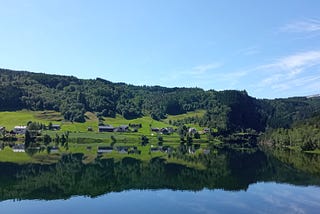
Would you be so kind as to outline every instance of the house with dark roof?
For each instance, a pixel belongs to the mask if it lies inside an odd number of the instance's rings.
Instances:
[[[109,125],[106,125],[102,126],[98,126],[99,133],[100,132],[113,132],[115,128],[113,126]]]
[[[122,125],[116,128],[115,129],[114,131],[119,132],[125,132],[129,131],[129,126],[127,125]]]
[[[52,124],[51,129],[55,131],[58,130],[62,129],[61,128],[60,125],[56,124]]]
[[[14,133],[17,134],[25,134],[27,130],[27,126],[15,126],[13,130]]]
[[[113,147],[108,146],[104,146],[103,148],[103,146],[99,146],[98,149],[98,153],[111,153],[113,151]]]
[[[25,152],[25,148],[24,144],[17,144],[12,147],[13,152]]]

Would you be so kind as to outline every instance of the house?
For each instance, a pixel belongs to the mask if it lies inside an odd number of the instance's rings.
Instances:
[[[167,134],[165,135],[170,134],[174,132],[174,129],[171,127],[167,127],[165,128],[161,128],[160,131],[161,134]]]
[[[193,134],[197,133],[197,130],[194,128],[189,128],[188,132],[189,134]]]
[[[174,129],[171,127],[167,127],[167,129],[169,133],[170,134],[174,132]]]
[[[151,131],[155,132],[159,132],[160,130],[161,129],[152,127],[151,130]]]
[[[210,131],[210,129],[208,128],[204,128],[203,131],[205,133],[209,133]]]
[[[169,130],[166,128],[161,128],[160,131],[162,134],[169,134]]]
[[[110,125],[105,125],[103,126],[98,126],[99,132],[113,132],[114,131],[114,127]]]
[[[116,128],[115,129],[114,131],[119,132],[125,132],[129,131],[129,126],[127,125],[122,125]]]
[[[15,126],[13,130],[14,133],[17,134],[25,134],[27,129],[27,126]]]
[[[93,130],[93,128],[91,127],[87,127],[87,131],[88,131],[92,132]]]
[[[111,153],[113,151],[113,147],[108,146],[104,147],[100,146],[98,148],[98,153]]]
[[[51,129],[55,131],[58,130],[62,129],[61,128],[60,125],[56,124],[52,124]]]
[[[15,152],[25,152],[25,148],[24,144],[17,144],[12,147],[14,153]]]
[[[160,148],[156,147],[151,147],[150,150],[152,152],[160,152],[161,151]]]
[[[163,146],[161,149],[161,151],[166,153],[170,153],[172,150],[170,146]]]

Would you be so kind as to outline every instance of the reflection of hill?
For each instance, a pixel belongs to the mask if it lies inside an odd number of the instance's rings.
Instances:
[[[97,160],[95,163],[86,165],[82,163],[82,155],[65,156],[59,163],[52,165],[20,165],[5,163],[0,163],[0,200],[15,199],[61,199],[68,198],[74,195],[84,195],[92,197],[98,196],[110,192],[116,192],[133,189],[165,189],[198,191],[204,188],[213,189],[236,190],[246,190],[250,184],[260,181],[269,181],[282,182],[299,185],[320,185],[320,176],[311,175],[298,170],[267,155],[260,151],[252,153],[242,153],[231,151],[221,151],[219,155],[215,155],[209,158],[207,170],[198,170],[175,164],[166,164],[160,159],[154,159],[148,163],[144,163],[134,159],[126,158],[120,162],[116,162],[112,159],[106,160]]]

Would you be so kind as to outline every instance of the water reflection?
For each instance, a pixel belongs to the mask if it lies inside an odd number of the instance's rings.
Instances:
[[[56,199],[66,199],[76,195],[94,197],[113,192],[120,192],[126,190],[159,190],[164,189],[197,191],[205,189],[213,190],[218,189],[233,191],[248,190],[249,185],[259,182],[278,182],[299,185],[311,185],[320,186],[320,180],[319,171],[315,171],[314,168],[318,167],[319,160],[319,156],[297,156],[290,153],[275,151],[271,154],[260,151],[244,152],[238,152],[226,149],[206,157],[201,161],[206,164],[207,168],[206,170],[195,169],[176,164],[167,164],[161,159],[154,159],[147,163],[131,158],[125,158],[121,161],[115,161],[112,159],[98,159],[93,163],[85,165],[82,161],[83,158],[81,154],[71,155],[64,156],[59,163],[51,165],[20,165],[9,163],[0,163],[0,200],[17,199],[43,199],[47,200]]]

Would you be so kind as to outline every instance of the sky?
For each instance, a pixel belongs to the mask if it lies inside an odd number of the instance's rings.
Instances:
[[[90,0],[0,0],[0,67],[8,69],[75,76],[79,78],[90,79],[101,78],[116,82],[122,82],[138,85],[158,85],[170,87],[197,87],[205,89],[223,90],[228,89],[245,90],[252,96],[259,98],[275,98],[320,94],[320,0],[240,0],[113,0]]]

